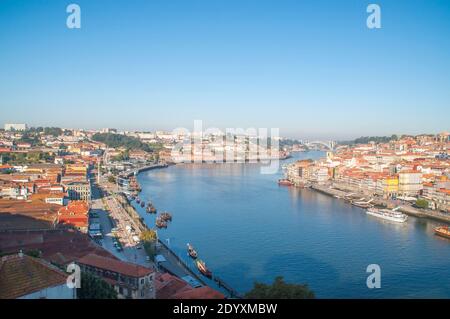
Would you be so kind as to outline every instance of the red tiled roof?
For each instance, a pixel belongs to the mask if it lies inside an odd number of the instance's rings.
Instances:
[[[201,286],[203,287],[194,288],[184,291],[179,292],[172,296],[173,299],[224,299],[225,297],[223,294],[218,291],[213,289],[208,286]]]
[[[157,276],[155,281],[156,293],[156,298],[159,299],[224,299],[225,297],[223,294],[207,286],[204,286],[196,288],[191,287],[188,283],[181,279],[168,273],[165,273]]]
[[[14,255],[5,256],[0,259],[0,299],[13,299],[39,291],[48,287],[52,287],[64,284],[67,277],[65,273],[41,259],[32,257],[25,255],[18,254]]]
[[[59,265],[65,265],[78,259],[88,254],[93,254],[105,256],[114,259],[115,257],[106,250],[92,242],[87,235],[71,229],[65,230],[35,231],[0,232],[0,251],[7,253],[16,253],[21,249],[24,251],[35,250],[39,250],[43,258],[50,262],[54,262]]]
[[[135,264],[109,258],[92,254],[89,254],[77,260],[78,263],[86,265],[119,273],[129,276],[141,278],[154,272],[152,269],[148,268]]]

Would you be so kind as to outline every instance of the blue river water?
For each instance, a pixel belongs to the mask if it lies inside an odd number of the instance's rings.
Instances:
[[[279,186],[276,181],[282,176],[281,168],[277,174],[267,175],[261,173],[259,164],[182,164],[140,174],[138,178],[143,190],[139,196],[145,201],[151,200],[160,212],[169,211],[173,216],[173,221],[166,230],[159,230],[159,237],[167,242],[181,258],[193,266],[186,252],[186,242],[193,244],[200,256],[214,273],[239,292],[244,293],[252,288],[254,281],[270,283],[277,276],[283,276],[287,282],[308,284],[318,298],[450,298],[450,240],[435,236],[432,229],[440,223],[433,221],[411,217],[403,224],[396,224],[368,216],[363,209],[352,206],[341,200],[311,190]],[[369,289],[365,283],[369,275],[366,271],[368,264],[378,264],[381,268],[381,289]],[[300,158],[317,158],[324,155],[321,151],[295,154],[290,161]],[[138,211],[150,227],[154,227],[155,215],[146,214],[139,206]]]

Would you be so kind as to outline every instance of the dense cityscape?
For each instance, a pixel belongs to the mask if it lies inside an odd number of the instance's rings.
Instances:
[[[22,124],[7,124],[0,132],[0,257],[0,298],[103,298],[164,299],[241,298],[245,292],[238,292],[217,276],[213,277],[218,286],[213,288],[202,280],[204,276],[211,278],[211,272],[203,261],[197,259],[197,270],[191,267],[158,236],[158,229],[171,227],[172,213],[160,210],[157,204],[140,197],[141,186],[136,178],[140,173],[156,169],[162,169],[180,162],[172,157],[174,146],[187,137],[168,132],[122,132],[114,129],[90,130],[33,127]],[[261,165],[264,160],[275,160],[277,155],[284,177],[272,181],[282,186],[310,189],[330,195],[364,209],[382,211],[385,218],[398,214],[433,219],[443,223],[436,230],[436,235],[449,238],[449,230],[445,223],[450,223],[450,133],[414,135],[394,136],[387,138],[367,138],[363,142],[311,143],[279,138],[279,151],[270,146],[271,159],[254,157],[256,165]],[[202,156],[204,150],[210,146],[218,152],[217,137],[202,136],[198,155],[195,147],[189,150],[190,157],[183,156],[183,162],[199,162],[208,165],[212,158]],[[72,290],[66,284],[68,266],[74,263],[80,267],[84,279],[92,283]],[[321,149],[325,156],[315,160],[311,159],[291,160],[292,154],[313,149]],[[147,225],[137,211],[139,206],[158,216],[155,225]],[[232,163],[250,165],[250,158],[233,156]],[[187,252],[195,259],[198,251],[190,244]],[[247,155],[249,139],[240,146]],[[314,295],[303,288],[303,296]],[[31,270],[33,281],[26,280]],[[233,137],[233,149],[237,150],[236,141]]]
[[[24,311],[61,317],[67,314],[122,317],[142,315],[159,318],[288,318],[311,310],[316,316],[332,310],[333,315],[387,315],[383,305],[393,305],[404,314],[436,311],[443,316],[450,300],[450,7],[446,1],[286,0],[133,0],[22,1],[0,0],[0,308],[21,316]]]

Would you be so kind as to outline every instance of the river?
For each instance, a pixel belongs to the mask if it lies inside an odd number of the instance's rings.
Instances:
[[[354,207],[343,201],[308,189],[278,186],[276,181],[281,177],[281,169],[277,174],[265,175],[260,173],[260,164],[182,164],[141,173],[138,178],[142,188],[141,198],[145,201],[151,200],[160,212],[166,210],[172,213],[173,221],[166,230],[160,230],[159,234],[181,258],[193,265],[186,253],[186,243],[192,243],[213,273],[243,294],[253,287],[254,280],[269,283],[277,276],[283,276],[287,282],[307,283],[319,298],[450,298],[450,240],[433,235],[433,229],[438,223],[428,220],[411,217],[403,224],[395,224],[366,215],[363,209]],[[381,268],[381,289],[369,289],[365,283],[369,274],[365,271],[369,264],[378,264]],[[321,151],[298,153],[290,161],[301,158],[317,158],[324,155]],[[155,216],[147,214],[138,206],[138,210],[150,227],[154,227]]]

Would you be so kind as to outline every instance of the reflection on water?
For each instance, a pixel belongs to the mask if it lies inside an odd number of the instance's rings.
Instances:
[[[343,201],[311,190],[279,186],[276,182],[281,175],[261,175],[258,164],[186,164],[148,172],[138,177],[143,189],[141,196],[145,201],[151,199],[159,211],[167,210],[173,213],[173,220],[168,229],[159,232],[161,239],[170,238],[170,246],[187,262],[192,263],[186,252],[186,243],[191,242],[195,246],[200,256],[215,273],[240,292],[250,290],[255,280],[269,282],[277,275],[282,275],[289,281],[309,284],[319,297],[357,297],[368,298],[397,297],[450,297],[450,241],[433,235],[433,228],[439,223],[411,217],[403,225],[368,216],[363,209],[349,205]],[[373,263],[380,264],[382,271],[382,289],[371,290],[366,287],[366,266]],[[154,225],[155,216],[146,213],[139,207],[140,212],[150,226]],[[298,154],[303,157],[323,155],[317,152]]]

